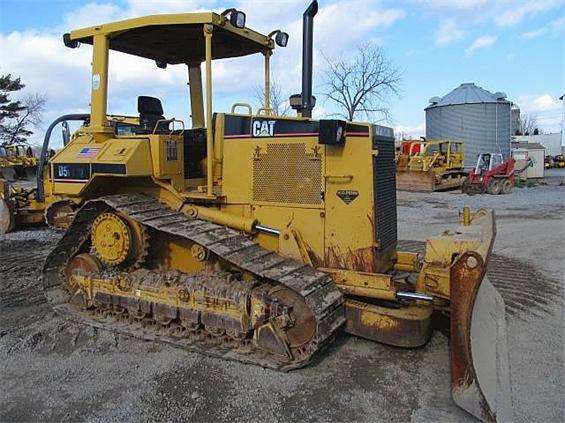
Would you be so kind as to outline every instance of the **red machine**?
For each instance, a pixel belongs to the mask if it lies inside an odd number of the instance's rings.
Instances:
[[[401,150],[402,154],[406,155],[417,154],[420,152],[423,140],[406,140],[408,141],[403,141],[401,145]]]
[[[469,172],[467,179],[462,186],[462,192],[470,195],[487,193],[495,195],[502,194],[508,194],[512,192],[515,182],[515,160],[511,158],[505,160],[501,154],[493,153],[484,153],[480,154],[475,168]]]

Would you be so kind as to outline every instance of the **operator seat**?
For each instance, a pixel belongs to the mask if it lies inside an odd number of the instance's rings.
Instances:
[[[148,96],[138,96],[138,109],[140,126],[144,132],[149,133],[153,132],[158,121],[165,119],[163,115],[163,110],[161,101],[157,98]],[[158,131],[163,130],[168,126],[166,121],[159,125]]]

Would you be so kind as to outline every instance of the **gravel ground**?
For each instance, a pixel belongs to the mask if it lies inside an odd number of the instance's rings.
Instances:
[[[46,229],[36,229],[0,236],[0,373],[3,385],[0,391],[0,421],[178,421],[182,420],[203,421],[474,421],[471,417],[454,405],[450,398],[448,340],[440,333],[435,333],[430,343],[423,348],[410,350],[397,349],[342,334],[315,363],[306,368],[285,374],[193,354],[165,345],[149,343],[67,322],[51,312],[42,295],[38,278],[42,261],[60,235]],[[506,300],[513,404],[515,421],[563,421],[564,368],[563,363],[563,240],[565,236],[565,187],[558,185],[563,175],[558,173],[549,185],[517,190],[508,196],[466,196],[456,193],[419,194],[402,192],[398,195],[399,239],[421,241],[456,223],[458,210],[464,206],[493,208],[497,214],[498,234],[490,271],[496,273],[493,262],[499,269],[497,286]]]

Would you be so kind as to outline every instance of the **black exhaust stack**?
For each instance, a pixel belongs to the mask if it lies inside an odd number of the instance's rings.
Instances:
[[[312,114],[312,110],[315,106],[315,99],[312,95],[313,56],[313,29],[314,17],[318,11],[318,1],[314,0],[305,11],[303,15],[303,40],[302,63],[302,93],[291,96],[290,103],[292,108],[300,112],[302,116],[310,118]]]

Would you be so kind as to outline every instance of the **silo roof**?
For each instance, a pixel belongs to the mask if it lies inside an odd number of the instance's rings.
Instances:
[[[459,86],[443,97],[435,97],[430,100],[430,105],[425,109],[443,106],[467,104],[486,103],[493,103],[504,102],[509,103],[509,101],[505,99],[506,94],[499,92],[494,94],[472,83],[464,83]]]

